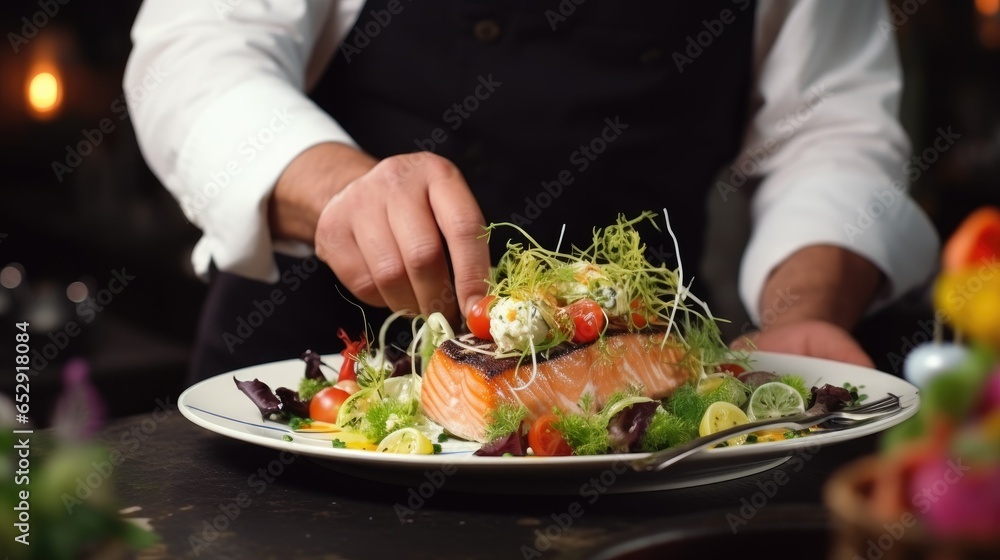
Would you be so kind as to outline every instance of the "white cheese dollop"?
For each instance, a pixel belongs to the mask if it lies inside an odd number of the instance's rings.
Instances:
[[[508,298],[499,298],[490,310],[490,332],[500,352],[506,352],[514,350],[523,351],[528,349],[533,345],[538,345],[547,338],[550,328],[535,305],[527,301]]]

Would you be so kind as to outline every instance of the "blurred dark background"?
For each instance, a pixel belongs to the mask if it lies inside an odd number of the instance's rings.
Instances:
[[[140,1],[14,1],[0,5],[0,27],[6,39],[0,50],[0,92],[2,184],[0,206],[0,332],[5,333],[0,352],[12,356],[16,321],[31,322],[34,375],[32,379],[32,416],[38,425],[46,424],[60,386],[61,368],[68,358],[85,357],[114,417],[151,409],[157,397],[176,396],[182,390],[198,312],[207,287],[194,276],[188,257],[199,234],[144,164],[125,109],[121,81],[130,48],[129,31]],[[896,27],[906,74],[906,90],[902,116],[916,153],[931,145],[939,127],[950,127],[962,137],[914,183],[912,191],[945,238],[969,211],[984,204],[1000,203],[1000,0],[893,0],[893,20],[884,24]],[[882,336],[885,348],[871,352],[881,368],[892,372],[891,352],[905,350],[906,333],[920,332],[919,317],[928,316],[925,299],[915,298],[906,321],[878,316],[862,328],[871,336],[884,332],[881,325],[893,319],[904,335]],[[0,376],[0,392],[12,394],[14,374]]]

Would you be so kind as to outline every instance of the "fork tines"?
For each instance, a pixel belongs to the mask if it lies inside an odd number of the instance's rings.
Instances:
[[[843,410],[846,410],[851,412],[870,411],[895,408],[900,402],[900,397],[894,394],[890,393],[886,397]]]

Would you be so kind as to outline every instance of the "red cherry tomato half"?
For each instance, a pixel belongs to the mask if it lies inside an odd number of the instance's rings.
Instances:
[[[596,340],[605,326],[606,318],[600,305],[590,299],[581,299],[565,307],[566,312],[573,320],[575,327],[572,342],[578,344],[584,344]]]
[[[738,376],[746,371],[746,369],[738,364],[729,363],[725,363],[717,366],[720,372],[727,372],[734,376]]]
[[[538,417],[532,425],[528,434],[528,439],[529,445],[537,456],[567,456],[572,454],[572,450],[558,430],[552,426],[558,421],[558,417],[552,414]]]
[[[489,295],[486,296],[472,307],[467,316],[467,322],[470,332],[479,339],[488,340],[493,340],[490,330],[490,324],[489,309],[495,299],[495,296]]]
[[[332,423],[336,422],[338,413],[342,404],[350,396],[347,392],[335,387],[327,387],[316,394],[311,400],[309,406],[309,414],[311,419],[324,422]]]
[[[632,311],[631,316],[632,323],[636,328],[641,329],[647,326],[648,322],[642,300],[636,299],[629,304]]]

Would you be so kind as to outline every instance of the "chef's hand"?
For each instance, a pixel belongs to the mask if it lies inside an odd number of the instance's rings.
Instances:
[[[874,367],[872,360],[848,332],[839,326],[821,320],[807,320],[773,326],[760,331],[753,331],[738,338],[731,346],[737,349],[770,351],[824,358],[869,367]]]
[[[270,205],[273,237],[313,241],[318,257],[329,265],[343,285],[360,300],[371,305],[424,313],[442,311],[454,325],[459,314],[485,295],[490,264],[487,241],[483,238],[485,221],[477,203],[459,170],[445,158],[426,152],[393,156],[380,161],[344,144],[325,143],[305,151],[290,164],[277,183]],[[454,283],[450,276],[445,246],[450,254]]]
[[[797,251],[776,267],[765,283],[758,306],[766,324],[759,330],[740,337],[732,343],[733,347],[748,348],[748,339],[760,350],[799,354],[873,367],[872,361],[848,332],[859,320],[876,295],[884,279],[880,270],[864,257],[837,246],[815,245]]]

